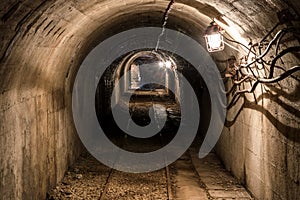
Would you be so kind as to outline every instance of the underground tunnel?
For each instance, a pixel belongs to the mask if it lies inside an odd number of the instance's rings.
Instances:
[[[0,64],[0,199],[295,199],[299,199],[300,193],[300,89],[299,65],[300,55],[300,2],[295,0],[213,0],[109,0],[34,0],[2,0],[0,11],[1,23]],[[133,173],[135,169],[120,170],[122,166],[109,165],[98,159],[99,154],[109,154],[108,158],[127,161],[117,153],[121,149],[134,155],[149,154],[173,143],[176,138],[180,138],[179,146],[185,144],[183,153],[174,148],[170,152],[174,158],[160,163],[168,153],[152,158],[147,172]],[[104,130],[103,136],[115,146],[110,151],[118,150],[115,157],[95,140],[95,144],[100,150],[91,149],[86,143],[86,137],[93,143],[94,137],[87,137],[94,129],[78,125],[82,120],[88,123],[92,121]],[[130,135],[126,130],[138,126],[145,129],[153,126],[156,131],[150,138],[144,130]],[[97,70],[102,70],[102,74],[88,72],[89,76],[79,76],[90,65]],[[116,38],[124,42],[101,49]],[[139,168],[139,160],[129,159],[133,167]],[[200,155],[206,143],[210,151]],[[106,55],[115,55],[108,63]],[[225,100],[217,100],[215,96],[222,96]],[[221,125],[220,131],[210,132]],[[176,136],[184,129],[182,137]],[[190,134],[191,126],[196,134]],[[86,110],[81,101],[91,110]],[[88,100],[85,94],[92,94]],[[216,114],[215,109],[222,112]]]

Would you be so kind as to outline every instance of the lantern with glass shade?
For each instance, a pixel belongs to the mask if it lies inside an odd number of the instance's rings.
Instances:
[[[207,28],[205,32],[205,39],[207,47],[207,50],[210,52],[215,52],[224,50],[225,45],[224,43],[224,39],[222,34],[224,33],[224,30],[214,22],[211,22],[211,23]]]

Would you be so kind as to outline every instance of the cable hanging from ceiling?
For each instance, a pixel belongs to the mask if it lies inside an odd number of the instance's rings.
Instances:
[[[292,75],[296,72],[300,70],[300,63],[290,68],[286,66],[282,58],[288,54],[292,54],[296,55],[297,52],[300,52],[299,30],[293,25],[292,21],[299,21],[299,19],[288,10],[284,10],[276,14],[279,22],[257,43],[250,42],[248,46],[238,41],[229,38],[225,35],[225,31],[214,21],[208,26],[205,32],[205,39],[208,51],[212,53],[215,52],[223,51],[225,46],[226,45],[238,51],[242,56],[239,62],[233,55],[225,61],[227,65],[224,71],[224,79],[231,78],[233,84],[231,88],[226,92],[227,96],[232,95],[232,99],[228,106],[230,108],[238,98],[241,95],[248,93],[253,93],[259,84],[276,83],[290,77],[300,80]],[[299,46],[286,42],[283,40],[292,38],[299,43]],[[250,82],[251,86],[249,89],[240,89],[240,86],[246,82]],[[238,48],[234,47],[234,44],[238,45],[246,50],[246,54],[241,52]],[[279,69],[284,72],[275,77],[274,76],[275,69]],[[285,27],[277,32],[272,39],[271,36],[281,25]],[[264,70],[264,73],[260,73],[259,70]],[[277,65],[279,61],[281,61],[281,65]],[[272,40],[268,41],[269,37]]]

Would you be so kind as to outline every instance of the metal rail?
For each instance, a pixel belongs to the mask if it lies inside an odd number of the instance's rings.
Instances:
[[[165,172],[166,170],[166,175],[167,189],[167,199],[169,200],[173,200],[173,198],[171,186],[171,182],[169,168],[167,165],[165,168],[166,169]]]
[[[99,200],[105,200],[105,198],[109,185],[109,183],[111,179],[112,175],[114,171],[114,170],[115,169],[111,168],[107,178],[105,184],[103,191],[101,192]]]

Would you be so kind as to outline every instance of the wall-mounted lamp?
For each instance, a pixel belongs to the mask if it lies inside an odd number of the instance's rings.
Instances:
[[[224,44],[224,39],[222,34],[224,31],[223,29],[214,22],[212,22],[207,28],[205,32],[205,38],[207,46],[207,50],[210,52],[215,52],[224,50],[225,45]]]

